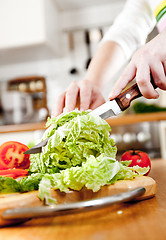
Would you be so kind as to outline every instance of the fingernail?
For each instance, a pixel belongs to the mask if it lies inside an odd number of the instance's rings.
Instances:
[[[160,98],[159,97],[159,95],[157,95],[153,98],[156,99]]]
[[[73,109],[65,108],[64,108],[63,112],[65,113],[69,113],[69,112],[73,111]]]
[[[112,93],[110,93],[108,97],[109,99],[113,99],[114,97]]]
[[[68,112],[68,110],[69,109],[65,108],[63,110],[64,113]]]
[[[55,118],[60,114],[55,113],[52,113],[51,116],[51,118]]]
[[[53,111],[51,114],[51,118],[54,118],[56,115]]]

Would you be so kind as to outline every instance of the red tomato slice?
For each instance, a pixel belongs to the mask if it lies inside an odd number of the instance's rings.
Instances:
[[[10,141],[3,143],[0,147],[0,170],[4,169],[15,168],[28,169],[30,165],[30,155],[28,154],[24,154],[25,151],[29,149],[27,146],[21,143],[14,141]]]
[[[22,169],[8,169],[4,170],[0,170],[0,175],[13,174],[18,176],[23,175],[27,175],[28,174],[28,170]]]
[[[8,174],[6,175],[2,175],[5,177],[10,177],[15,178],[15,175],[13,174]]]
[[[22,169],[8,169],[4,170],[0,170],[0,176],[3,176],[16,178],[22,176],[27,176],[28,174],[28,170]]]

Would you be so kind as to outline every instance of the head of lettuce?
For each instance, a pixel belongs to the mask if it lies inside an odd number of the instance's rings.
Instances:
[[[116,181],[126,179],[131,179],[136,176],[145,174],[148,170],[148,168],[132,167],[128,167],[131,161],[119,162],[116,159],[116,155],[117,149],[113,140],[110,136],[111,128],[106,121],[97,116],[94,116],[88,112],[73,111],[69,113],[64,113],[57,117],[56,118],[48,119],[47,124],[48,129],[45,131],[42,141],[46,138],[50,137],[46,146],[42,148],[42,153],[31,155],[31,165],[30,169],[33,176],[38,176],[38,174],[42,175],[39,184],[39,197],[46,200],[47,204],[56,200],[51,198],[49,192],[51,188],[66,192],[70,190],[76,190],[78,191],[85,187],[95,192],[99,190],[102,186],[115,183]]]
[[[5,192],[25,192],[35,190],[39,190],[39,196],[41,200],[45,200],[46,204],[56,203],[56,199],[51,197],[50,189],[58,189],[66,193],[72,190],[78,191],[84,188],[90,189],[95,192],[99,190],[102,186],[112,184],[119,180],[133,179],[135,177],[139,175],[143,175],[149,171],[149,168],[143,168],[136,166],[132,167],[128,167],[131,161],[118,162],[116,159],[116,155],[117,149],[113,140],[110,136],[111,129],[106,121],[97,116],[93,116],[90,112],[85,112],[73,111],[69,113],[64,113],[57,117],[47,120],[47,128],[42,139],[43,140],[49,137],[49,140],[46,146],[42,148],[42,152],[38,154],[31,154],[30,158],[31,162],[29,176],[19,181],[12,178],[0,176],[0,193]]]

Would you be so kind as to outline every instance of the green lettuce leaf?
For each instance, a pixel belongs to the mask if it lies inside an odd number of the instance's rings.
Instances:
[[[43,139],[50,137],[50,138],[46,146],[42,148],[42,153],[36,154],[31,155],[31,172],[49,173],[50,169],[57,168],[60,170],[66,169],[77,166],[82,166],[82,163],[85,162],[90,155],[97,157],[104,153],[106,156],[115,158],[117,150],[114,141],[110,137],[110,133],[111,129],[107,122],[100,118],[92,115],[85,112],[80,113],[80,112],[73,111],[73,112],[63,114],[54,119],[51,119],[48,121],[51,125],[46,131],[43,137]]]
[[[0,176],[0,193],[4,193],[19,192],[20,190],[20,186],[19,182],[18,182],[14,179],[10,177],[8,177]]]
[[[38,190],[40,181],[42,180],[43,175],[40,173],[33,173],[33,174],[27,177],[24,177],[23,179],[19,181],[20,187],[20,192],[26,192],[36,190]]]
[[[90,156],[85,163],[82,164],[82,167],[73,167],[63,170],[59,173],[51,174],[45,174],[44,177],[40,183],[39,190],[39,197],[45,200],[47,204],[53,203],[53,199],[51,198],[50,191],[51,188],[56,189],[60,189],[59,190],[67,193],[70,190],[74,190],[78,191],[85,187],[92,190],[92,191],[97,192],[102,186],[112,184],[119,180],[130,180],[135,177],[143,175],[148,172],[149,168],[140,168],[139,166],[129,167],[125,166],[124,161],[123,164],[111,158],[107,157],[103,154],[98,157]],[[125,164],[128,165],[129,161]]]

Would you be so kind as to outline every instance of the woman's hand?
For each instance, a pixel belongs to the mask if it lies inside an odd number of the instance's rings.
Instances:
[[[136,81],[141,92],[143,96],[149,99],[154,98],[158,98],[159,96],[158,92],[154,88],[151,83],[151,75],[156,86],[163,90],[166,90],[166,30],[159,34],[152,40],[146,44],[135,53],[132,58],[130,62],[118,80],[110,93],[109,98],[113,99],[118,96],[127,85],[130,82],[136,77]]]
[[[105,102],[105,100],[101,92],[107,84],[119,69],[123,65],[125,61],[124,53],[121,47],[117,43],[109,41],[111,42],[105,42],[100,45],[95,54],[91,62],[85,75],[84,80],[80,81],[76,81],[72,82],[69,86],[57,99],[54,106],[55,106],[52,112],[52,116],[54,117],[62,113],[65,107],[65,111],[72,111],[77,107],[81,110],[95,109],[96,108]]]
[[[80,81],[76,81],[72,82],[66,90],[66,91],[61,94],[58,98],[56,102],[56,104],[52,112],[52,117],[55,117],[63,112],[64,107],[67,113],[68,112],[74,110],[77,106],[81,111],[83,110],[94,109],[96,108],[105,102],[104,98],[101,93],[100,89],[94,84],[91,82],[87,80],[84,80]]]

